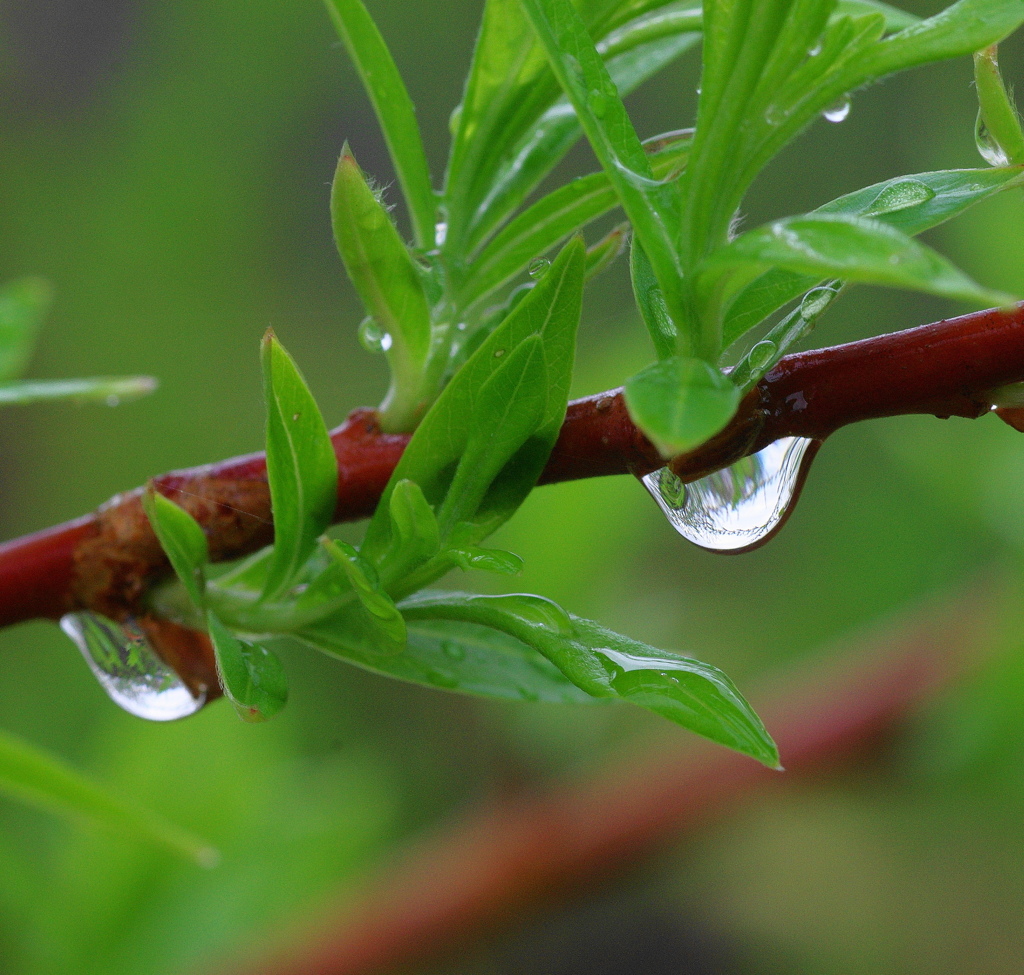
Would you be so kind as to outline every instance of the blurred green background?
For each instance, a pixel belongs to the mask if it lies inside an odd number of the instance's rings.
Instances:
[[[676,537],[638,483],[625,477],[540,489],[497,540],[527,559],[521,585],[628,634],[720,664],[751,694],[810,659],[838,659],[891,617],[952,600],[979,577],[1009,593],[980,642],[991,652],[982,670],[918,714],[879,764],[781,787],[620,881],[464,954],[443,971],[553,975],[560,972],[1017,973],[1024,970],[1024,613],[1020,613],[1024,439],[993,418],[975,422],[908,417],[840,431],[820,453],[799,509],[779,538],[758,552],[729,559],[700,552]],[[259,448],[262,430],[257,340],[271,324],[299,361],[332,426],[355,406],[375,403],[385,386],[384,362],[363,352],[354,335],[361,315],[332,245],[327,202],[333,166],[346,137],[367,172],[394,180],[368,104],[317,0],[4,0],[0,5],[0,279],[42,274],[55,284],[57,301],[29,374],[34,377],[146,372],[162,381],[157,395],[119,408],[38,406],[0,413],[0,531],[8,538],[79,514],[155,473]],[[146,725],[111,706],[74,648],[52,625],[34,623],[0,633],[0,723],[60,753],[114,788],[207,836],[223,850],[223,865],[205,872],[149,846],[0,803],[0,971],[12,975],[213,971],[220,961],[274,942],[295,921],[338,901],[413,838],[510,789],[599,768],[612,751],[673,735],[670,726],[630,708],[497,705],[393,683],[304,651],[286,654],[293,692],[286,713],[266,726],[245,726],[220,704],[178,725]],[[766,171],[748,202],[748,227],[899,173],[983,165],[973,146],[975,105],[968,59],[898,77],[857,95],[843,125],[820,123]],[[477,1],[369,0],[417,104],[435,176],[444,166],[448,114],[457,101],[482,3]],[[999,196],[927,238],[985,284],[1024,295],[1024,194]],[[585,305],[577,394],[617,385],[649,356],[632,308],[624,265],[594,284]],[[862,289],[847,295],[814,336],[822,344],[902,328],[968,309],[900,293]],[[698,67],[693,53],[630,99],[642,136],[691,122]],[[1018,37],[1000,49],[1005,74],[1024,88],[1024,45]],[[581,146],[561,174],[594,168]],[[938,3],[905,3],[914,13],[934,13]]]

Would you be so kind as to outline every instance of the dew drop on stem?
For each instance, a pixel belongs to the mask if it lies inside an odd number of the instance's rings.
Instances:
[[[1000,167],[1009,165],[1009,158],[1005,151],[994,139],[985,124],[982,116],[979,112],[976,123],[975,132],[975,140],[977,149],[984,160],[991,166]]]
[[[528,266],[528,274],[534,279],[542,277],[551,266],[551,261],[543,257],[539,257],[533,259]]]
[[[739,552],[757,547],[769,540],[780,528],[794,505],[820,441],[797,437],[786,437],[774,442],[757,453],[696,481],[685,483],[666,467],[645,476],[642,481],[676,531],[699,547],[716,552]]]
[[[153,721],[170,721],[185,717],[198,711],[205,704],[205,693],[195,697],[182,680],[156,653],[139,627],[131,623],[119,624],[93,612],[84,611],[66,614],[60,621],[61,628],[78,647],[97,680],[114,703],[135,716]]]

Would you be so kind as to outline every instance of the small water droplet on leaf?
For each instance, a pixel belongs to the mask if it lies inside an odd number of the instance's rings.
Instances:
[[[667,467],[646,475],[642,481],[677,532],[695,544],[707,550],[721,552],[738,552],[756,547],[770,539],[781,526],[792,507],[820,442],[800,437],[786,437],[730,466],[691,483],[684,483]]]
[[[539,257],[533,259],[528,266],[528,274],[533,278],[541,278],[551,266],[551,261],[543,257]]]
[[[891,183],[883,189],[863,214],[865,216],[872,216],[895,212],[916,206],[935,198],[936,192],[920,180],[912,179],[905,179]]]

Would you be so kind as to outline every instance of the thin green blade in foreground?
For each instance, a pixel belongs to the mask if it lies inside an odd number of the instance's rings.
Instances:
[[[118,799],[84,777],[61,760],[5,732],[0,731],[0,791],[27,803],[62,815],[88,819],[116,832],[129,833],[159,842],[191,858],[203,866],[214,866],[219,858],[217,852],[203,840],[176,826],[155,813]]]
[[[327,0],[328,10],[347,50],[355,65],[376,112],[409,210],[416,243],[421,248],[433,247],[436,216],[436,203],[413,104],[384,41],[361,0]]]
[[[779,767],[778,750],[760,719],[728,678],[712,666],[640,643],[565,612],[556,604],[542,597],[522,594],[503,596],[479,596],[456,593],[425,593],[401,603],[401,610],[411,624],[419,620],[457,620],[491,627],[530,645],[557,666],[573,683],[594,697],[617,697],[645,707],[694,732],[747,755],[773,768]]]
[[[337,484],[337,463],[327,429],[317,405],[294,362],[269,330],[262,343],[262,360],[266,411],[267,474],[271,495],[275,534],[273,557],[264,589],[264,598],[273,598],[289,587],[316,545],[317,539],[330,524],[336,502]]]
[[[75,404],[97,402],[112,406],[150,394],[157,388],[157,382],[154,378],[146,376],[130,377],[109,377],[32,381],[17,381],[0,383],[0,405],[24,405],[41,402],[70,401]]]

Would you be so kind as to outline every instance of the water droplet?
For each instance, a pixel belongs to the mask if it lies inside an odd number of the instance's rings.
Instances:
[[[775,127],[780,125],[787,119],[789,112],[781,106],[774,104],[769,106],[765,112],[765,121],[771,126]]]
[[[914,179],[907,179],[894,182],[885,187],[862,215],[871,216],[895,212],[913,207],[928,201],[935,197],[935,191],[921,181]]]
[[[819,317],[838,294],[838,290],[828,287],[821,287],[812,289],[806,293],[801,301],[800,312],[802,318],[808,321]]]
[[[528,273],[532,278],[541,278],[551,265],[551,261],[543,257],[533,258],[528,267]]]
[[[812,58],[816,57],[820,55],[822,50],[822,44],[820,41],[808,50],[808,56]]]
[[[600,91],[596,90],[590,92],[588,99],[588,104],[591,110],[597,118],[602,118],[606,115],[610,101],[607,95]]]
[[[121,401],[120,397],[116,395],[108,395],[105,400],[105,404],[109,407],[115,407],[119,405]]]
[[[444,654],[454,660],[460,661],[465,659],[466,653],[464,648],[461,644],[450,641],[443,641],[441,644],[441,649]]]
[[[499,358],[503,356],[506,350],[500,348],[495,350],[493,354],[495,358]]]
[[[86,611],[67,614],[60,621],[61,628],[77,645],[100,684],[115,703],[133,715],[153,721],[169,721],[192,715],[205,704],[205,695],[195,697],[174,671],[157,655],[140,629],[133,624],[121,625],[97,614]]]
[[[392,344],[392,336],[383,330],[371,315],[363,320],[358,329],[358,338],[364,349],[373,353],[389,351]]]
[[[837,101],[822,112],[823,118],[832,123],[841,123],[848,117],[851,107],[851,102],[849,96],[844,96]]]
[[[995,140],[992,136],[979,112],[976,123],[975,132],[975,140],[978,151],[984,160],[991,166],[1001,167],[1009,165],[1009,158],[1005,151]]]
[[[448,227],[447,221],[443,221],[436,222],[434,236],[435,246],[439,248],[443,246],[446,240]]]
[[[752,371],[758,371],[764,369],[771,363],[777,352],[776,342],[766,339],[755,344],[750,350],[747,356],[749,366]]]
[[[820,441],[788,436],[775,442],[756,454],[694,482],[685,484],[667,467],[644,476],[643,482],[677,532],[704,549],[720,552],[736,552],[754,548],[767,541],[781,526],[795,501]]]

